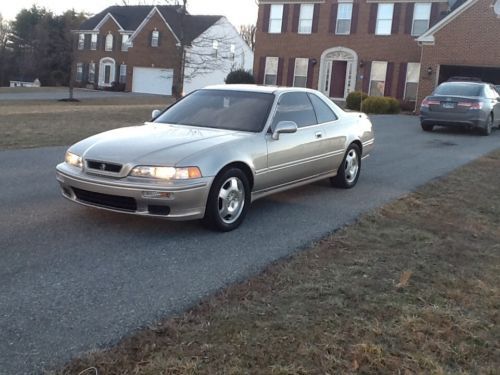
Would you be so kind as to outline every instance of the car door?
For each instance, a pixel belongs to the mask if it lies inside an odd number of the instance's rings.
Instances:
[[[264,181],[267,188],[277,187],[310,178],[324,172],[327,163],[324,159],[326,148],[325,132],[323,126],[318,123],[312,104],[306,93],[296,92],[288,92],[280,96],[271,127],[273,129],[280,121],[293,121],[298,125],[297,133],[287,134],[281,134],[278,140],[272,139],[272,131],[266,136],[268,155],[268,167]]]

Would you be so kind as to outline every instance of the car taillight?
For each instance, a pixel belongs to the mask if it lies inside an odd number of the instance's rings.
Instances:
[[[458,106],[465,107],[471,110],[479,110],[483,108],[483,103],[481,102],[460,102],[459,101]]]
[[[421,106],[422,107],[429,108],[431,104],[432,105],[440,105],[440,102],[435,100],[431,100],[427,98],[426,98],[422,101]]]

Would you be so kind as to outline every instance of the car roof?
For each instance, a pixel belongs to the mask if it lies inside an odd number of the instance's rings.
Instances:
[[[282,92],[314,92],[314,90],[309,89],[305,88],[291,87],[267,86],[260,85],[246,84],[227,84],[223,85],[218,85],[208,86],[203,89],[208,90],[219,90],[242,91],[262,93],[278,94]]]

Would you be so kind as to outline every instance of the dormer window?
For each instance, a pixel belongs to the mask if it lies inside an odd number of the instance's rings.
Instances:
[[[81,33],[80,32],[78,39],[78,50],[82,50],[84,49],[85,41],[85,34]]]
[[[105,43],[105,51],[112,51],[113,49],[113,39],[114,39],[112,34],[110,33],[106,36]]]
[[[154,30],[152,33],[151,40],[151,47],[158,47],[159,45],[159,32],[158,30]]]

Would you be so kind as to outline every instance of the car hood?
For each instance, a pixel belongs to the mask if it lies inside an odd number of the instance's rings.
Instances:
[[[193,154],[247,135],[246,133],[229,130],[202,128],[178,125],[156,124],[150,123],[145,125],[112,130],[86,139],[69,148],[71,152],[80,155],[85,159],[119,163],[124,164],[147,165],[165,165],[174,166],[187,157]]]

